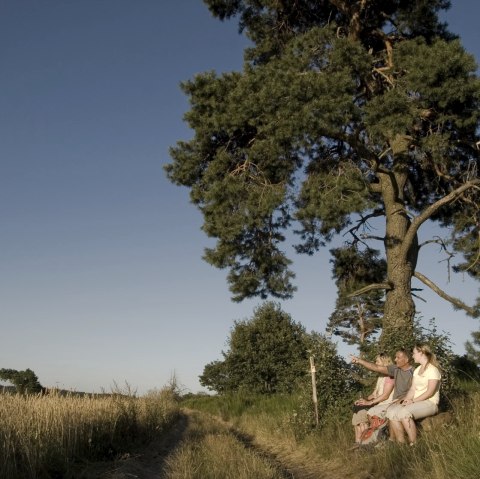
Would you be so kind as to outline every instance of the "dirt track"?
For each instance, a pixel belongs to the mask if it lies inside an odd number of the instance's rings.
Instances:
[[[169,479],[172,467],[168,465],[169,460],[179,447],[198,437],[200,418],[205,421],[206,416],[197,412],[184,410],[173,427],[159,439],[154,441],[144,448],[131,455],[125,455],[113,462],[108,462],[92,464],[74,476],[81,479]],[[277,444],[271,443],[259,443],[257,439],[241,432],[217,418],[208,417],[208,421],[223,429],[245,448],[270,465],[276,472],[274,477],[284,479],[346,479],[352,477],[332,466],[324,463],[316,463],[305,457],[297,451],[289,451]],[[356,474],[355,478],[364,478],[369,476]],[[179,477],[178,472],[175,477]]]
[[[143,479],[161,479],[165,478],[164,471],[166,458],[170,455],[181,442],[186,435],[189,427],[190,418],[188,414],[181,413],[177,421],[171,429],[160,438],[153,441],[147,446],[133,454],[125,454],[113,462],[93,463],[77,474],[79,479],[132,479],[136,478]]]

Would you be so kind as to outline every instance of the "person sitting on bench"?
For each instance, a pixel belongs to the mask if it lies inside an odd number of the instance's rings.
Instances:
[[[394,378],[387,375],[380,375],[377,380],[375,388],[372,393],[365,398],[360,399],[355,402],[353,407],[354,413],[352,417],[352,423],[355,435],[355,443],[360,445],[362,434],[369,428],[369,419],[367,413],[367,411],[375,405],[382,404],[386,404],[390,402],[393,395],[394,383]],[[393,364],[391,358],[385,353],[381,353],[376,356],[375,364],[379,366],[388,366]]]
[[[389,400],[374,406],[367,411],[369,418],[375,417],[383,424],[386,420],[386,411],[394,404],[405,397],[411,386],[413,373],[413,369],[410,363],[410,356],[408,351],[404,349],[397,349],[394,361],[396,365],[381,366],[371,362],[362,359],[351,354],[351,363],[358,364],[367,369],[376,372],[380,374],[387,375],[394,378],[394,391],[393,395]]]
[[[415,369],[411,387],[404,399],[398,403],[391,406],[386,413],[389,420],[390,428],[396,441],[400,443],[405,443],[405,431],[407,434],[409,443],[412,445],[416,442],[417,436],[417,431],[415,420],[421,419],[438,413],[439,395],[441,375],[435,355],[431,350],[429,346],[425,344],[417,344],[413,350],[413,359],[419,366]]]

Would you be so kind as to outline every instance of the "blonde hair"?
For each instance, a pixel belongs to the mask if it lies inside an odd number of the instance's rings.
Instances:
[[[413,348],[424,354],[427,358],[427,365],[430,364],[434,365],[435,367],[439,368],[439,364],[435,354],[432,351],[429,345],[427,344],[416,344]]]
[[[390,356],[386,353],[382,353],[384,352],[380,353],[376,356],[376,360],[378,359],[380,362],[382,366],[386,366],[394,364]]]

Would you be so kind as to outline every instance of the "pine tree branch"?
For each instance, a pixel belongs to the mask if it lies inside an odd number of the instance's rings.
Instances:
[[[353,236],[356,241],[361,241],[359,240],[364,238],[362,234],[360,237],[356,234],[360,228],[367,223],[369,219],[381,216],[384,216],[385,213],[383,208],[378,208],[373,210],[370,214],[363,216],[358,220],[356,225],[349,229],[345,234],[345,235],[349,233]],[[377,239],[379,239],[383,241],[382,237]]]
[[[464,310],[472,317],[478,317],[479,311],[473,307],[468,306],[459,299],[451,296],[446,293],[428,278],[422,274],[417,271],[414,274],[414,276],[444,299],[450,302],[455,306]]]
[[[385,238],[383,237],[376,236],[363,234],[359,237],[363,240],[375,240],[383,242],[385,241]]]
[[[344,0],[330,0],[330,3],[335,7],[341,12],[346,15],[348,15],[350,9],[348,3]]]
[[[412,296],[424,302],[425,304],[427,301],[425,299],[416,294],[412,293]]]
[[[346,296],[350,298],[361,295],[372,290],[384,289],[385,290],[391,290],[392,286],[388,283],[375,283],[368,285]]]
[[[446,243],[445,242],[441,237],[437,236],[435,236],[435,237],[420,244],[418,246],[419,249],[429,244],[436,244],[440,245],[442,250],[447,251]],[[450,256],[453,256],[453,253],[449,253]]]
[[[416,236],[421,225],[437,212],[440,208],[453,202],[459,198],[467,190],[480,187],[480,179],[476,179],[474,180],[468,181],[428,207],[419,215],[413,219],[406,235],[405,234],[403,249],[406,255],[410,248]]]

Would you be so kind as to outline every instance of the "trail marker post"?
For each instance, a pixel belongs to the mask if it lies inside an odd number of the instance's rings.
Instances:
[[[317,392],[316,383],[316,370],[314,361],[314,357],[312,354],[309,359],[310,359],[310,369],[312,381],[312,398],[313,398],[315,417],[317,427],[319,423],[318,406]]]

